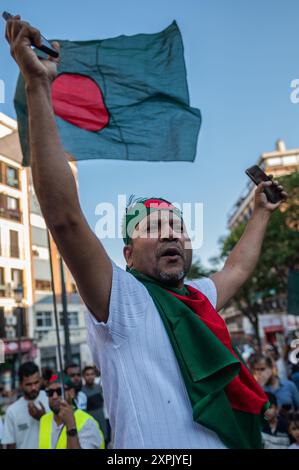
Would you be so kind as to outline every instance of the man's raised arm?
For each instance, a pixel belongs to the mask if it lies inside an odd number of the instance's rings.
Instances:
[[[255,268],[260,256],[263,242],[269,220],[272,212],[280,206],[281,202],[287,199],[288,195],[278,183],[277,181],[267,181],[259,184],[255,192],[255,198],[253,215],[249,221],[242,236],[228,257],[222,270],[212,275],[211,278],[215,283],[217,291],[217,302],[216,311],[221,310],[240,288],[251,276]],[[264,188],[272,185],[276,186],[281,193],[282,197],[282,201],[274,204],[268,201],[264,192]]]
[[[39,46],[41,40],[39,31],[23,21],[17,16],[7,22],[6,33],[6,38],[10,45],[12,55],[19,66],[25,81],[29,118],[29,129],[30,155],[34,188],[41,207],[42,214],[62,256],[76,281],[79,292],[84,301],[99,321],[107,321],[112,275],[112,268],[110,260],[102,245],[90,228],[81,210],[75,180],[58,135],[51,99],[51,83],[57,75],[57,62],[53,59],[39,60],[31,47],[32,40]],[[54,43],[53,46],[58,49],[59,45]]]

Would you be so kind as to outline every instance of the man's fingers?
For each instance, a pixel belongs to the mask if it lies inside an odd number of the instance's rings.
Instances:
[[[288,197],[288,193],[284,191],[283,192],[282,190],[281,195],[283,198],[283,199],[287,199]]]
[[[263,182],[259,183],[259,184],[256,189],[256,193],[262,193],[265,187],[271,186],[272,184],[272,182],[270,181],[267,181]]]
[[[42,411],[45,411],[45,408],[42,402],[39,401],[39,404]]]
[[[29,39],[31,43],[33,43],[37,46],[41,46],[41,35],[39,30],[31,26],[28,22],[20,21],[20,15],[12,19],[8,20],[6,30],[6,38],[10,44],[13,53],[15,48],[19,43],[21,41],[25,38]]]
[[[57,41],[53,41],[51,44],[54,49],[58,52],[59,56],[59,57],[55,58],[51,56],[48,56],[48,60],[54,62],[58,64],[60,62],[60,46],[58,42]]]

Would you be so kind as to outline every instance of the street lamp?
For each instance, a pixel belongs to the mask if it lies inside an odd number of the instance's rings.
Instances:
[[[23,299],[23,289],[22,285],[19,284],[14,290],[14,296],[15,302],[17,306],[16,310],[17,318],[17,326],[18,346],[18,358],[19,368],[21,364],[21,346],[22,326],[23,322],[22,321],[22,310],[21,306]]]

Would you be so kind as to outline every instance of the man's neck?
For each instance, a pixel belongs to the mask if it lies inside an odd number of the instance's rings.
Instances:
[[[59,426],[63,423],[63,422],[60,416],[54,413],[54,420],[58,427]]]
[[[275,389],[279,388],[280,383],[279,378],[275,376],[276,377],[272,377],[270,380],[270,383],[271,387]]]
[[[275,429],[277,425],[278,421],[278,417],[275,417],[271,420],[269,420],[269,425],[270,427]]]

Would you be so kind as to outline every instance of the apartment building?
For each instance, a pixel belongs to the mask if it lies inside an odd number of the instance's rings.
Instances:
[[[22,155],[18,137],[16,121],[0,113],[0,338],[5,342],[5,363],[0,365],[0,375],[7,390],[15,385],[14,379],[20,362],[31,358],[43,367],[47,366],[57,370],[58,364],[57,338],[55,332],[53,297],[51,282],[50,255],[48,233],[33,187],[30,169],[21,167]],[[83,365],[91,362],[91,356],[86,344],[85,317],[86,308],[77,292],[74,280],[63,262],[67,298],[72,359]],[[50,238],[54,282],[60,326],[60,340],[64,348],[64,333],[62,313],[61,284],[61,268],[60,257],[55,243]],[[77,181],[77,169],[75,163],[70,163],[74,175]]]
[[[16,157],[21,152],[16,137],[16,122],[0,112],[0,338],[5,342],[5,355],[6,363],[0,367],[5,371],[5,383],[10,386],[20,361],[26,358],[31,359],[36,358],[37,351],[33,341],[33,332],[34,328],[32,310],[33,299],[31,253],[28,195],[28,171],[21,166],[20,161]]]

